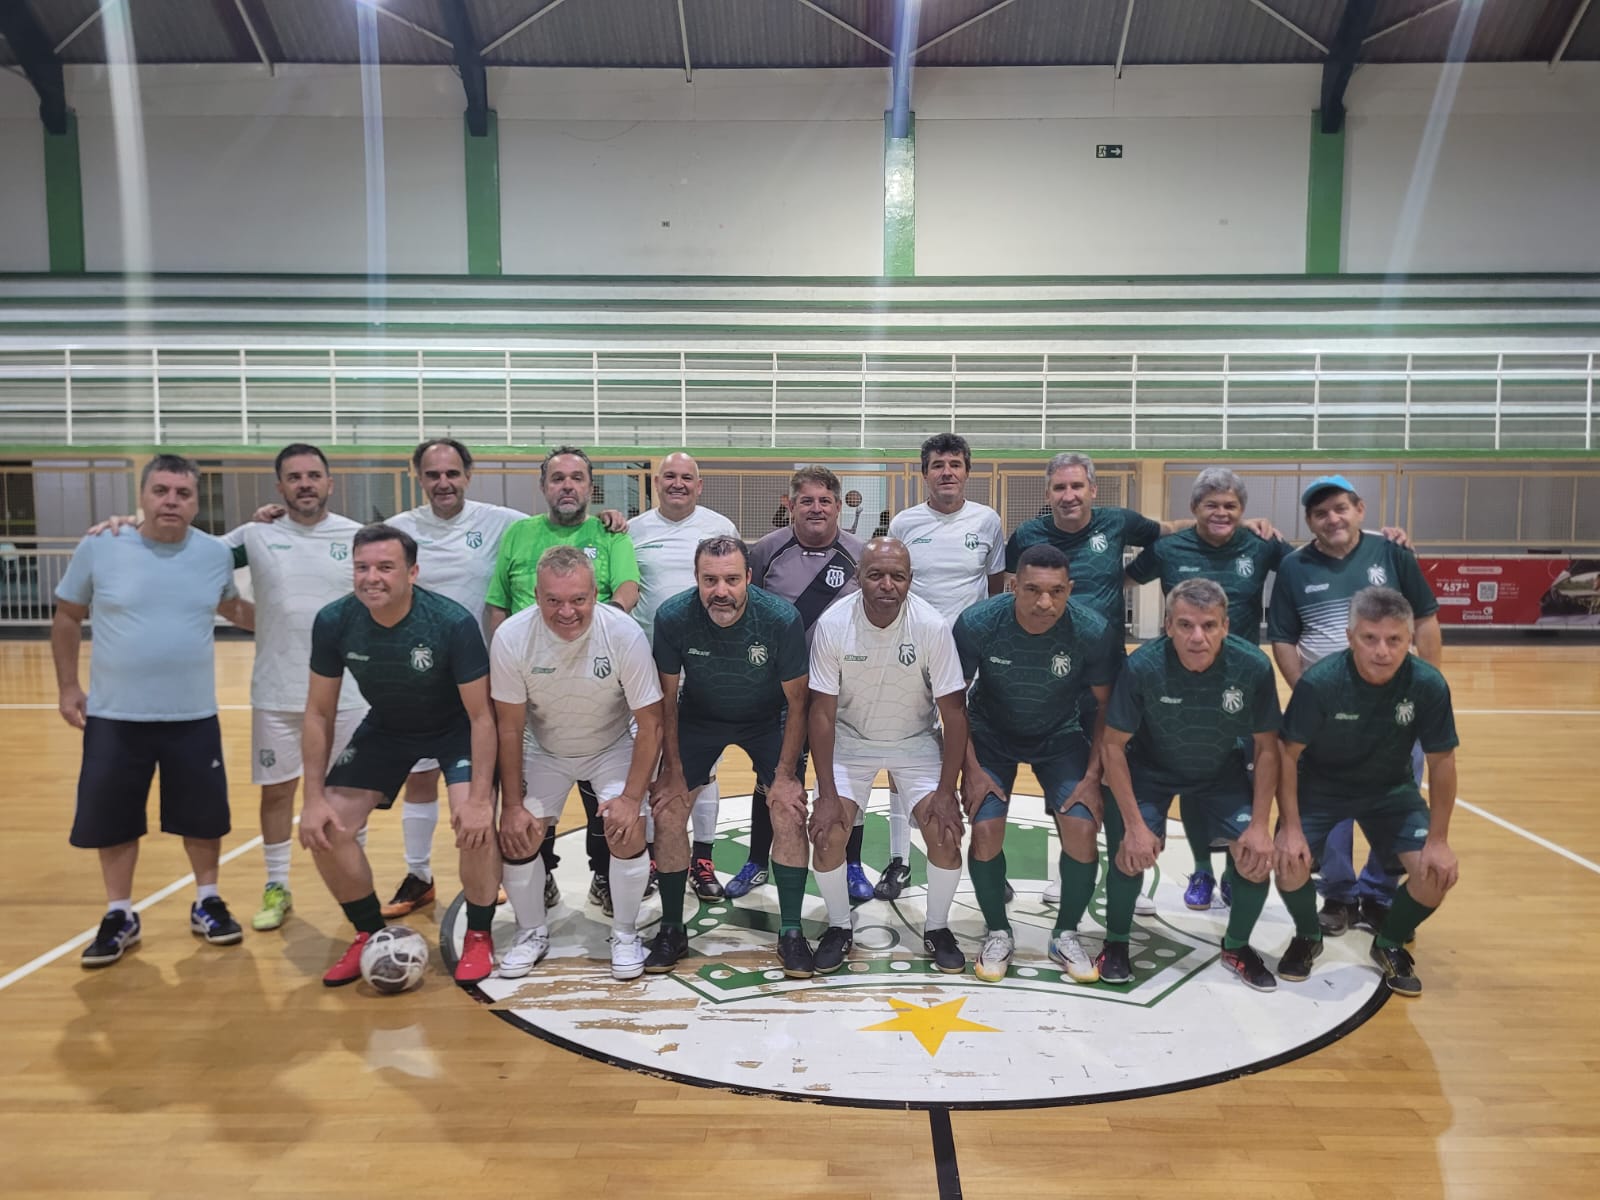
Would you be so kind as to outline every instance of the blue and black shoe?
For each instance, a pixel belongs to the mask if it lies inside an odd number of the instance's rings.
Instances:
[[[729,898],[738,898],[767,883],[769,878],[768,868],[748,860],[724,887],[724,893]]]
[[[104,916],[94,939],[84,950],[80,960],[82,966],[87,969],[101,968],[114,964],[122,957],[125,951],[138,943],[141,937],[141,925],[138,915],[111,909]]]
[[[861,863],[847,863],[848,894],[852,905],[858,905],[874,898],[874,889],[872,884],[868,881]]]
[[[191,931],[212,945],[230,945],[239,943],[242,939],[242,928],[231,915],[226,905],[220,897],[212,896],[194,903],[191,909]]]
[[[1215,877],[1209,872],[1197,871],[1191,876],[1184,894],[1184,902],[1187,908],[1198,911],[1210,910],[1215,887]]]

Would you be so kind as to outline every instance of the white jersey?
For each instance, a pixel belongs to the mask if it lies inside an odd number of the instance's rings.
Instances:
[[[521,511],[468,499],[455,517],[445,520],[436,517],[428,504],[395,515],[386,523],[412,536],[418,545],[419,584],[462,605],[479,619],[481,629],[486,618],[485,599],[503,533],[513,524],[527,516]]]
[[[251,684],[251,703],[256,709],[303,713],[307,702],[312,626],[319,610],[353,591],[352,537],[362,526],[345,516],[327,514],[314,526],[303,526],[286,515],[268,523],[250,522],[229,532],[221,540],[232,549],[236,568],[248,567],[256,610],[255,653]],[[341,710],[367,707],[353,678],[346,671],[338,700]]]
[[[846,760],[872,760],[891,766],[894,759],[916,760],[939,754],[937,698],[965,690],[965,685],[952,630],[930,603],[909,595],[895,623],[879,630],[866,617],[860,592],[833,603],[815,623],[810,663],[810,690],[837,696],[836,757]]]
[[[989,596],[988,577],[1004,572],[1006,539],[999,513],[987,506],[967,500],[954,514],[940,513],[925,503],[901,511],[891,520],[887,533],[907,545],[913,565],[912,594],[931,603],[947,621],[953,624],[962,611]]]
[[[550,632],[537,605],[510,616],[496,632],[491,650],[491,695],[496,702],[527,705],[527,730],[535,750],[566,758],[596,756],[628,733],[632,712],[662,699],[659,679],[648,642],[629,615],[609,605],[597,605],[590,628],[570,643]]]
[[[629,522],[628,534],[633,541],[640,577],[640,598],[632,614],[647,636],[653,640],[653,622],[655,611],[664,600],[696,585],[693,559],[696,548],[702,540],[716,536],[738,536],[738,530],[728,518],[703,506],[697,506],[685,519],[676,522],[669,520],[656,508]]]

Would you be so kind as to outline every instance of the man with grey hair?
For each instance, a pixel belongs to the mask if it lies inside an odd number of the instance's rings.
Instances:
[[[1410,604],[1401,593],[1379,586],[1356,591],[1347,606],[1347,649],[1315,661],[1298,677],[1284,718],[1278,792],[1280,819],[1275,842],[1278,889],[1295,922],[1295,935],[1279,964],[1279,977],[1292,981],[1307,979],[1324,943],[1309,878],[1337,825],[1354,819],[1385,865],[1407,877],[1375,933],[1371,954],[1391,992],[1412,998],[1422,989],[1406,944],[1458,880],[1458,864],[1447,838],[1458,786],[1454,750],[1458,743],[1448,685],[1435,667],[1410,653],[1416,621]],[[1411,769],[1411,746],[1419,741],[1427,758],[1428,800],[1423,799]]]

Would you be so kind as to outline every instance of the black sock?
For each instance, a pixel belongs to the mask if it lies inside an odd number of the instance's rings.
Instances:
[[[712,843],[699,841],[693,842],[692,857],[695,859],[706,859],[708,860],[712,858]]]
[[[491,930],[496,909],[495,904],[481,905],[466,901],[467,917],[467,928],[471,931],[482,931],[486,932]]]
[[[862,849],[864,837],[864,826],[854,826],[847,841],[846,860],[849,864],[860,865],[862,860]]]
[[[386,927],[381,911],[381,905],[375,892],[370,892],[365,896],[350,902],[342,902],[341,906],[347,918],[358,932],[374,933]]]
[[[553,872],[560,861],[559,855],[555,853],[554,836],[546,836],[540,848],[539,854],[548,872]]]
[[[764,869],[768,867],[773,836],[770,814],[767,807],[765,788],[758,787],[752,806],[748,860]]]

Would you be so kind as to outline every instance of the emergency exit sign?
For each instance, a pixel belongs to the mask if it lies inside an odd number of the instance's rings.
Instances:
[[[1096,149],[1096,158],[1101,159],[1119,159],[1123,157],[1123,144],[1097,144]]]

